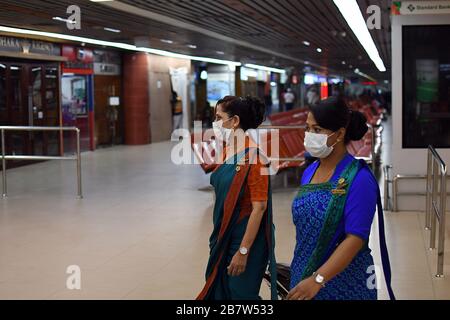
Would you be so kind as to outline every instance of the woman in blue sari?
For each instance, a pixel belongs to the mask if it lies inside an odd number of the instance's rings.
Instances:
[[[259,293],[264,274],[269,263],[271,270],[271,274],[275,275],[272,280],[272,298],[276,299],[276,276],[274,250],[274,229],[272,219],[271,191],[266,163],[259,156],[258,149],[244,133],[249,129],[255,129],[262,123],[265,113],[265,106],[260,100],[252,98],[242,98],[229,96],[219,101],[216,107],[216,120],[213,124],[216,139],[222,140],[226,146],[224,154],[224,163],[217,166],[211,176],[211,182],[215,191],[215,202],[213,214],[214,229],[210,237],[210,255],[206,272],[206,284],[196,299],[203,300],[260,300]]]
[[[346,144],[353,140],[360,140],[367,132],[366,118],[362,113],[350,110],[342,99],[334,97],[324,100],[312,107],[308,116],[304,143],[306,151],[318,159],[305,170],[302,178],[300,190],[292,205],[293,220],[296,227],[296,245],[291,266],[291,289],[286,299],[293,300],[377,300],[377,290],[374,261],[368,246],[370,231],[377,205],[382,259],[384,272],[390,298],[395,300],[390,284],[390,268],[384,235],[383,215],[378,183],[371,171],[364,161],[356,159],[347,152]]]

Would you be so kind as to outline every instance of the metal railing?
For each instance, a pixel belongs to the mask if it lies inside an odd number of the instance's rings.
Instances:
[[[389,172],[392,168],[391,164],[384,167],[384,208],[387,210],[391,210],[394,212],[398,212],[398,200],[399,196],[425,196],[428,194],[425,192],[419,192],[421,191],[411,192],[406,191],[402,192],[399,192],[399,185],[400,181],[405,180],[426,180],[428,176],[424,175],[410,175],[398,174],[392,179],[389,178],[390,176]],[[390,192],[389,185],[392,184],[392,207],[390,204]],[[408,210],[411,211],[423,211],[421,210]],[[450,196],[450,193],[447,193],[447,196]],[[450,179],[448,176],[447,179]]]
[[[387,165],[383,167],[384,179],[384,201],[383,206],[384,210],[391,210],[390,201],[389,202],[390,198],[389,184],[393,183],[392,182],[391,178],[390,180],[390,175],[389,173],[392,168],[392,165]]]
[[[426,178],[426,176],[422,175],[408,175],[398,174],[393,178],[392,182],[393,186],[392,185],[393,199],[393,211],[396,212],[398,211],[398,196],[425,196],[426,194],[427,193],[421,192],[399,192],[399,182],[402,180],[422,180]]]
[[[76,161],[77,178],[78,198],[82,198],[81,164],[80,145],[80,130],[75,127],[50,127],[28,126],[0,126],[1,140],[2,177],[2,194],[3,198],[7,198],[7,186],[6,161],[9,160],[72,160]],[[43,156],[21,155],[6,155],[5,131],[76,131],[76,156]]]
[[[446,214],[446,208],[447,194],[446,190],[447,186],[447,167],[440,156],[432,146],[428,146],[427,164],[426,199],[426,209],[425,224],[426,229],[430,230],[430,238],[429,249],[435,249],[436,235],[436,222],[439,222],[438,238],[437,269],[436,277],[443,277],[444,275],[443,269],[444,265]],[[439,199],[439,207],[438,204],[438,197]]]
[[[376,146],[376,132],[374,127],[368,124],[368,126],[371,131],[371,159],[363,159],[365,160],[370,163],[371,163],[372,170],[375,172],[376,166],[376,150],[375,152]]]

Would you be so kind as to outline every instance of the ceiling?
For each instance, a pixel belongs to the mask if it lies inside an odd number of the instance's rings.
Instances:
[[[86,0],[0,0],[0,25],[2,25],[83,36],[97,39],[144,45],[159,49],[191,55],[238,61],[282,68],[294,66],[303,69],[306,61],[309,68],[321,70],[327,69],[329,73],[351,75],[354,67],[379,80],[390,78],[391,58],[390,31],[390,0],[358,0],[362,12],[367,18],[366,9],[369,4],[379,4],[382,14],[381,29],[370,31],[387,70],[384,74],[378,71],[331,0],[125,0],[97,3]],[[67,17],[66,8],[74,3],[81,8],[81,30],[68,30],[64,22],[52,20],[53,16]],[[119,29],[120,33],[105,31],[104,27]],[[303,41],[310,42],[309,46],[304,45]],[[321,48],[322,52],[317,52],[316,48]],[[160,40],[168,40],[173,42],[169,43]],[[188,47],[195,44],[196,48]]]

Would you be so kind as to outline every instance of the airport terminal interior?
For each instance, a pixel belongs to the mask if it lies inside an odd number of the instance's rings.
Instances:
[[[339,129],[349,131],[349,126],[339,126],[324,139],[327,156],[315,156],[310,142],[312,114],[322,128],[315,108],[343,102],[351,120],[355,113],[364,116],[364,133],[342,145],[346,154],[365,162],[379,186],[383,210],[378,207],[365,242],[372,251],[377,280],[377,300],[390,300],[389,284],[398,300],[450,300],[450,209],[447,165],[450,157],[450,1],[325,0],[0,0],[0,132],[1,136],[0,261],[0,300],[99,300],[193,300],[203,295],[219,297],[219,280],[214,280],[223,265],[222,251],[212,275],[207,272],[208,261],[214,265],[216,214],[225,211],[218,242],[228,249],[227,236],[235,237],[237,207],[227,225],[228,197],[221,212],[220,201],[224,197],[213,183],[221,169],[219,132],[232,131],[218,112],[226,105],[252,108],[227,115],[241,124],[250,123],[247,139],[256,143],[270,161],[269,189],[272,210],[262,209],[264,217],[272,215],[275,262],[290,268],[294,279],[299,227],[295,214],[304,174],[313,162],[328,159],[340,149],[326,144]],[[259,296],[265,300],[273,299],[273,272],[269,274],[272,261],[260,283]],[[314,285],[320,285],[323,268],[314,270]],[[386,274],[384,240],[390,260],[390,274]],[[232,260],[248,256],[242,244]],[[247,113],[264,104],[263,114]],[[235,178],[244,172],[238,164],[233,172]],[[330,279],[329,288],[345,278]],[[324,298],[327,284],[318,287]],[[231,102],[223,102],[226,96],[238,97]],[[277,286],[279,299],[287,298]],[[250,260],[258,251],[249,249]],[[244,191],[235,193],[241,202]]]

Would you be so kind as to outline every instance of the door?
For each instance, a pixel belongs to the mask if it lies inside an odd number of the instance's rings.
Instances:
[[[94,112],[95,116],[95,136],[96,146],[105,146],[115,144],[123,143],[123,107],[119,106],[115,107],[110,106],[109,101],[109,97],[119,97],[119,104],[121,101],[121,76],[103,75],[95,75],[94,82],[94,94],[95,108]]]
[[[73,126],[80,129],[80,145],[81,151],[86,151],[90,150],[90,138],[89,115],[89,96],[88,92],[89,82],[89,76],[85,75],[63,75],[61,82],[62,94],[62,106],[63,126]],[[76,151],[76,140],[73,132],[66,131],[64,134],[64,153],[71,154]]]
[[[20,126],[29,125],[27,94],[27,82],[26,69],[23,65],[14,63],[2,64],[6,66],[6,98],[7,114],[6,121],[2,125]],[[6,154],[19,155],[27,154],[30,147],[30,142],[28,138],[28,133],[21,131],[5,131]],[[8,161],[8,164],[14,164],[15,161]]]
[[[15,126],[59,126],[59,72],[57,63],[26,63],[10,61],[0,61],[0,124]],[[6,149],[7,154],[18,155],[59,155],[59,132],[41,132],[7,131],[5,135]],[[28,163],[30,161],[8,161],[8,168]]]

